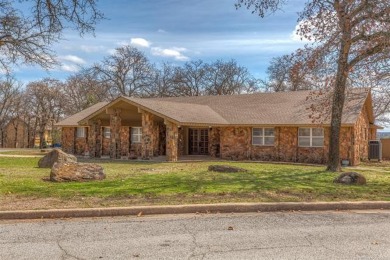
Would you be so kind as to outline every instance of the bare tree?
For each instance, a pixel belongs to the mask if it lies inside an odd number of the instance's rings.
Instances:
[[[201,60],[186,62],[183,67],[177,67],[175,71],[175,80],[174,78],[175,86],[175,91],[176,95],[181,96],[197,96],[202,95],[207,85],[207,65]]]
[[[20,92],[21,84],[11,77],[7,76],[6,78],[0,81],[0,144],[3,148],[6,136],[5,128],[9,121],[10,121],[12,112],[17,102]]]
[[[30,82],[26,87],[25,94],[31,106],[28,106],[34,110],[31,111],[33,115],[35,120],[35,124],[37,131],[39,135],[40,143],[39,147],[43,148],[46,141],[45,138],[45,132],[50,129],[55,121],[57,121],[63,114],[64,101],[61,97],[61,84],[59,81],[51,79],[45,79],[40,81]]]
[[[90,106],[102,101],[106,101],[109,100],[108,92],[108,88],[106,84],[102,84],[96,79],[87,71],[82,71],[69,77],[61,86],[62,97],[66,103],[64,110],[64,115],[71,115],[85,109]]]
[[[317,50],[316,54],[327,55],[329,61],[336,63],[336,69],[332,78],[326,81],[326,87],[330,88],[333,94],[331,110],[331,128],[328,167],[329,171],[340,171],[340,134],[342,114],[346,96],[347,85],[350,74],[354,71],[372,73],[380,74],[384,67],[375,65],[389,59],[390,41],[390,2],[383,0],[331,0],[327,1],[315,0],[306,2],[304,10],[300,14],[299,20],[300,24],[299,35],[313,41]],[[243,5],[262,16],[269,10],[276,11],[286,1],[270,0],[238,0],[237,6]]]
[[[154,71],[153,67],[144,54],[136,48],[127,45],[122,47],[117,48],[114,54],[107,57],[100,63],[96,64],[93,68],[94,76],[98,79],[99,83],[107,85],[112,96],[115,97],[119,95],[132,96],[138,97],[143,96],[150,86],[153,79]]]
[[[233,60],[226,62],[219,60],[211,64],[206,66],[207,74],[207,85],[205,91],[205,95],[228,95],[246,93],[250,93],[256,91],[256,86],[254,78],[250,74],[246,68],[238,65],[236,61]]]
[[[95,24],[103,18],[103,14],[98,11],[96,7],[96,0],[80,0],[76,1],[72,0],[30,0],[22,1],[24,6],[23,9],[17,1],[7,0],[0,0],[0,70],[10,70],[10,65],[19,63],[28,64],[37,64],[45,68],[54,64],[55,60],[55,55],[50,49],[51,44],[58,41],[61,37],[64,29],[70,28],[78,30],[81,35],[86,33],[93,32]]]
[[[151,88],[147,90],[147,95],[150,97],[163,97],[176,96],[175,89],[176,84],[175,81],[175,72],[178,68],[171,64],[164,62],[161,67],[160,69],[156,69],[154,75],[154,77],[152,83]]]

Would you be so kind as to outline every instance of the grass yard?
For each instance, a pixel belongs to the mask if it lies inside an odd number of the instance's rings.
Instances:
[[[54,183],[42,180],[50,175],[50,169],[43,169],[37,168],[38,158],[20,158],[0,157],[0,210],[87,207],[144,205],[159,204],[208,203],[225,202],[266,202],[299,201],[390,200],[390,167],[373,167],[372,172],[366,164],[363,170],[357,171],[364,174],[367,179],[367,186],[345,186],[333,183],[336,173],[325,172],[323,166],[304,166],[281,164],[224,162],[208,162],[164,163],[116,161],[97,161],[104,167],[107,178],[102,181],[77,183],[73,182],[61,183]],[[207,172],[207,166],[215,163],[232,165],[248,169],[243,173],[227,173]]]

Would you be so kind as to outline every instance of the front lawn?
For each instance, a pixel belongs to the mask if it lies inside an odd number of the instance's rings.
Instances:
[[[37,162],[40,158],[13,158],[1,157],[0,162],[0,210],[50,208],[118,206],[161,204],[205,203],[228,202],[269,202],[292,201],[324,201],[365,200],[390,200],[390,173],[384,170],[359,170],[367,177],[367,186],[344,186],[332,183],[336,173],[325,172],[323,166],[303,166],[280,164],[226,162],[155,163],[151,162],[109,161],[97,161],[104,167],[107,178],[102,181],[78,183],[73,182],[63,183],[54,183],[42,180],[49,176],[50,170],[37,168]],[[217,163],[233,165],[249,170],[242,173],[220,173],[207,171],[208,165]]]

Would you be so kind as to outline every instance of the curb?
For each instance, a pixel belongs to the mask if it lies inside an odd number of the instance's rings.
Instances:
[[[163,206],[145,206],[123,207],[101,208],[90,208],[39,210],[2,211],[0,211],[0,220],[23,219],[39,219],[62,218],[106,217],[121,216],[135,216],[148,215],[171,214],[209,213],[239,213],[262,212],[293,211],[318,211],[341,210],[390,210],[390,202],[384,201],[367,201],[365,202],[324,202],[304,203],[296,202],[274,203],[234,203],[212,204],[173,205]]]

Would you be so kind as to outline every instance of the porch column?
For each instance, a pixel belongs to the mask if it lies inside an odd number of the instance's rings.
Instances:
[[[166,151],[167,161],[169,161],[174,162],[178,160],[178,126],[175,124],[171,122],[167,121],[165,121],[166,129]]]
[[[110,116],[110,127],[111,131],[110,144],[110,157],[116,159],[120,158],[121,156],[121,141],[120,137],[121,123],[121,119],[120,114],[121,110],[119,109],[108,109],[107,112]]]
[[[149,159],[153,157],[153,153],[155,142],[155,135],[153,134],[154,126],[154,115],[148,112],[144,111],[142,111],[142,134],[141,147],[141,151],[142,159]]]
[[[89,126],[88,137],[88,144],[89,154],[91,158],[100,158],[101,156],[101,121],[99,120],[95,120],[91,122],[90,122]]]

